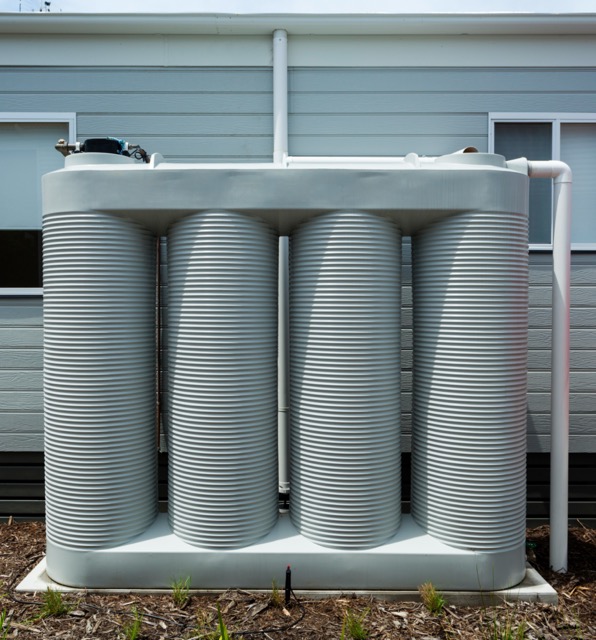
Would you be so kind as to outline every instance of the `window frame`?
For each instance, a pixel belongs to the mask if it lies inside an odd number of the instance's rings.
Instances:
[[[495,123],[551,123],[552,143],[551,160],[560,160],[561,142],[561,124],[596,124],[596,113],[535,112],[488,112],[488,153],[494,153],[495,133]],[[537,251],[552,252],[553,214],[553,195],[551,190],[551,243],[529,243],[529,251]],[[596,241],[589,243],[572,243],[571,250],[575,252],[596,252]]]
[[[44,124],[61,123],[68,125],[68,141],[72,141],[76,140],[76,112],[0,112],[0,124],[5,123]],[[0,287],[0,297],[22,297],[43,296],[43,288],[37,287],[16,288],[6,287]]]

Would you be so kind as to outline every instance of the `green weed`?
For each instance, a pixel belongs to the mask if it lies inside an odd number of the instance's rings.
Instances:
[[[217,604],[218,623],[218,627],[220,636],[219,640],[231,640],[222,616],[221,610],[219,604]]]
[[[190,587],[191,579],[189,575],[187,578],[174,579],[171,584],[172,592],[172,597],[176,605],[181,608],[185,606],[188,602],[190,597]]]
[[[64,602],[63,596],[61,592],[55,591],[48,587],[46,592],[42,595],[43,606],[39,616],[40,619],[52,616],[60,616],[69,613],[72,608],[71,606]]]
[[[419,591],[423,603],[430,613],[439,616],[443,612],[446,602],[442,595],[436,590],[432,583],[428,582],[419,587]]]
[[[270,599],[271,605],[276,608],[282,608],[284,605],[284,597],[279,589],[275,580],[272,580],[272,589]]]
[[[366,640],[369,636],[369,631],[364,625],[364,621],[369,613],[369,608],[359,615],[349,609],[348,609],[345,614],[342,626],[341,636],[341,640]]]
[[[503,625],[498,620],[494,620],[489,636],[489,640],[522,640],[525,638],[526,624],[524,620],[515,628],[512,620],[508,618]]]
[[[141,629],[143,617],[142,613],[140,613],[136,607],[132,607],[133,620],[123,625],[124,636],[126,640],[138,640]]]
[[[2,610],[0,614],[0,640],[5,640],[8,638],[8,634],[10,630],[10,621],[6,618],[8,618],[6,610]]]
[[[199,610],[196,616],[197,620],[195,630],[197,631],[191,635],[193,639],[200,638],[200,640],[219,640],[220,636],[220,632],[210,629],[213,621],[211,617],[207,612]]]

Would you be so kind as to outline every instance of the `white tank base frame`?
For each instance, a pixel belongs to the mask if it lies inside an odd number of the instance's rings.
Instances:
[[[161,514],[145,533],[125,544],[113,548],[89,551],[67,549],[48,541],[47,556],[48,575],[56,582],[72,587],[96,589],[169,589],[174,578],[191,577],[191,588],[220,590],[230,588],[255,589],[270,589],[274,579],[278,584],[284,585],[286,566],[292,566],[292,587],[297,590],[415,590],[422,584],[430,581],[439,590],[491,591],[514,586],[525,578],[525,546],[506,552],[488,553],[453,548],[425,533],[409,515],[403,515],[401,525],[396,535],[382,546],[366,550],[341,550],[322,547],[300,535],[292,524],[287,513],[282,513],[272,531],[257,543],[242,549],[221,551],[191,546],[171,532],[166,514]]]
[[[44,176],[44,213],[98,211],[136,220],[155,233],[163,234],[174,221],[197,211],[226,210],[258,215],[285,236],[299,223],[319,213],[342,210],[365,211],[394,218],[406,236],[443,217],[471,211],[524,212],[527,206],[528,166],[526,162],[506,164],[504,158],[489,154],[452,155],[427,163],[407,162],[388,168],[373,169],[359,168],[284,168],[272,165],[187,165],[163,163],[157,154],[148,166],[134,163],[131,159],[100,154],[83,154],[66,158],[66,169]],[[321,547],[297,534],[286,515],[281,515],[273,531],[262,540],[244,549],[219,551],[191,547],[171,532],[162,514],[145,533],[118,547],[84,551],[48,543],[47,558],[49,576],[58,583],[89,588],[169,588],[173,576],[191,576],[193,588],[269,588],[273,578],[281,583],[287,564],[293,565],[296,589],[408,589],[430,580],[439,589],[489,590],[512,587],[525,577],[525,546],[489,553],[450,547],[428,535],[407,515],[394,538],[372,550],[346,551]]]

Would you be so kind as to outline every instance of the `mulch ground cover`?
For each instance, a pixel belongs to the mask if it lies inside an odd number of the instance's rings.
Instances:
[[[596,531],[579,525],[570,530],[569,573],[559,575],[548,570],[549,528],[545,526],[527,530],[532,563],[559,593],[559,604],[505,602],[496,606],[466,607],[439,603],[435,613],[423,602],[388,602],[349,595],[321,600],[298,598],[285,608],[282,592],[261,593],[233,590],[214,595],[185,595],[183,587],[176,594],[148,595],[127,594],[105,595],[81,593],[59,596],[55,594],[16,594],[13,588],[43,556],[45,545],[45,526],[40,522],[0,524],[0,638],[84,640],[98,638],[134,640],[189,639],[219,640],[221,635],[218,610],[231,640],[245,639],[289,640],[446,639],[479,640],[596,640]]]

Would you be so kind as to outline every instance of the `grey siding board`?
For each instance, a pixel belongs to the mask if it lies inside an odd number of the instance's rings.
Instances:
[[[42,327],[43,323],[42,310],[42,300],[40,296],[19,298],[12,297],[0,298],[0,451],[39,450],[43,448],[43,406],[42,389],[43,345]]]
[[[402,156],[412,152],[422,155],[444,155],[464,146],[474,146],[479,149],[485,149],[487,145],[486,136],[460,135],[462,136],[435,135],[424,138],[418,133],[396,136],[361,136],[357,134],[346,136],[317,135],[313,136],[297,135],[290,133],[290,155],[331,156]]]
[[[289,79],[289,90],[293,92],[315,93],[377,92],[381,89],[386,92],[404,93],[419,92],[463,93],[473,91],[477,93],[522,91],[551,93],[555,91],[566,92],[581,92],[594,85],[594,69],[567,69],[563,72],[558,68],[551,67],[519,68],[515,69],[508,67],[474,68],[426,68],[420,67],[406,68],[389,67],[377,68],[320,68],[294,68]]]
[[[244,67],[240,68],[226,67],[193,68],[129,67],[46,67],[42,68],[18,67],[10,67],[3,70],[7,84],[14,91],[27,92],[34,91],[55,94],[57,90],[55,83],[57,77],[65,83],[58,88],[66,90],[66,96],[77,92],[97,94],[104,92],[116,92],[137,93],[144,97],[146,94],[173,93],[252,93],[261,92],[270,94],[272,90],[272,73],[269,67],[258,68]]]
[[[43,355],[41,349],[33,347],[31,348],[0,348],[0,368],[4,370],[9,369],[25,369],[42,370]]]
[[[121,93],[107,94],[83,94],[70,92],[61,95],[40,93],[36,91],[31,93],[4,93],[0,91],[2,110],[11,111],[62,111],[66,109],[82,114],[88,113],[92,114],[115,113],[129,114],[142,113],[162,114],[225,113],[232,114],[271,113],[272,98],[270,94],[249,94],[243,93],[231,94],[225,93],[196,95],[185,93],[164,94],[160,93],[138,95],[129,93],[129,101],[121,100]],[[4,79],[0,69],[0,79]]]
[[[271,137],[273,118],[270,114],[248,115],[236,114],[221,115],[181,116],[170,114],[139,114],[114,116],[92,115],[78,117],[78,128],[82,130],[126,130],[130,135],[141,136],[153,135],[158,136],[169,136],[188,135],[190,131],[200,131],[205,136],[224,136],[249,135]]]
[[[570,93],[561,93],[555,90],[553,82],[553,91],[549,93],[532,92],[508,93],[481,93],[457,91],[450,93],[436,91],[429,87],[429,91],[413,93],[390,93],[382,90],[377,93],[358,93],[349,89],[342,93],[317,94],[313,93],[294,93],[289,95],[289,107],[292,114],[303,113],[317,113],[332,116],[336,114],[351,114],[370,117],[375,114],[400,112],[415,115],[422,113],[445,113],[458,112],[479,114],[494,111],[545,111],[592,112],[596,111],[596,95],[588,90]]]

